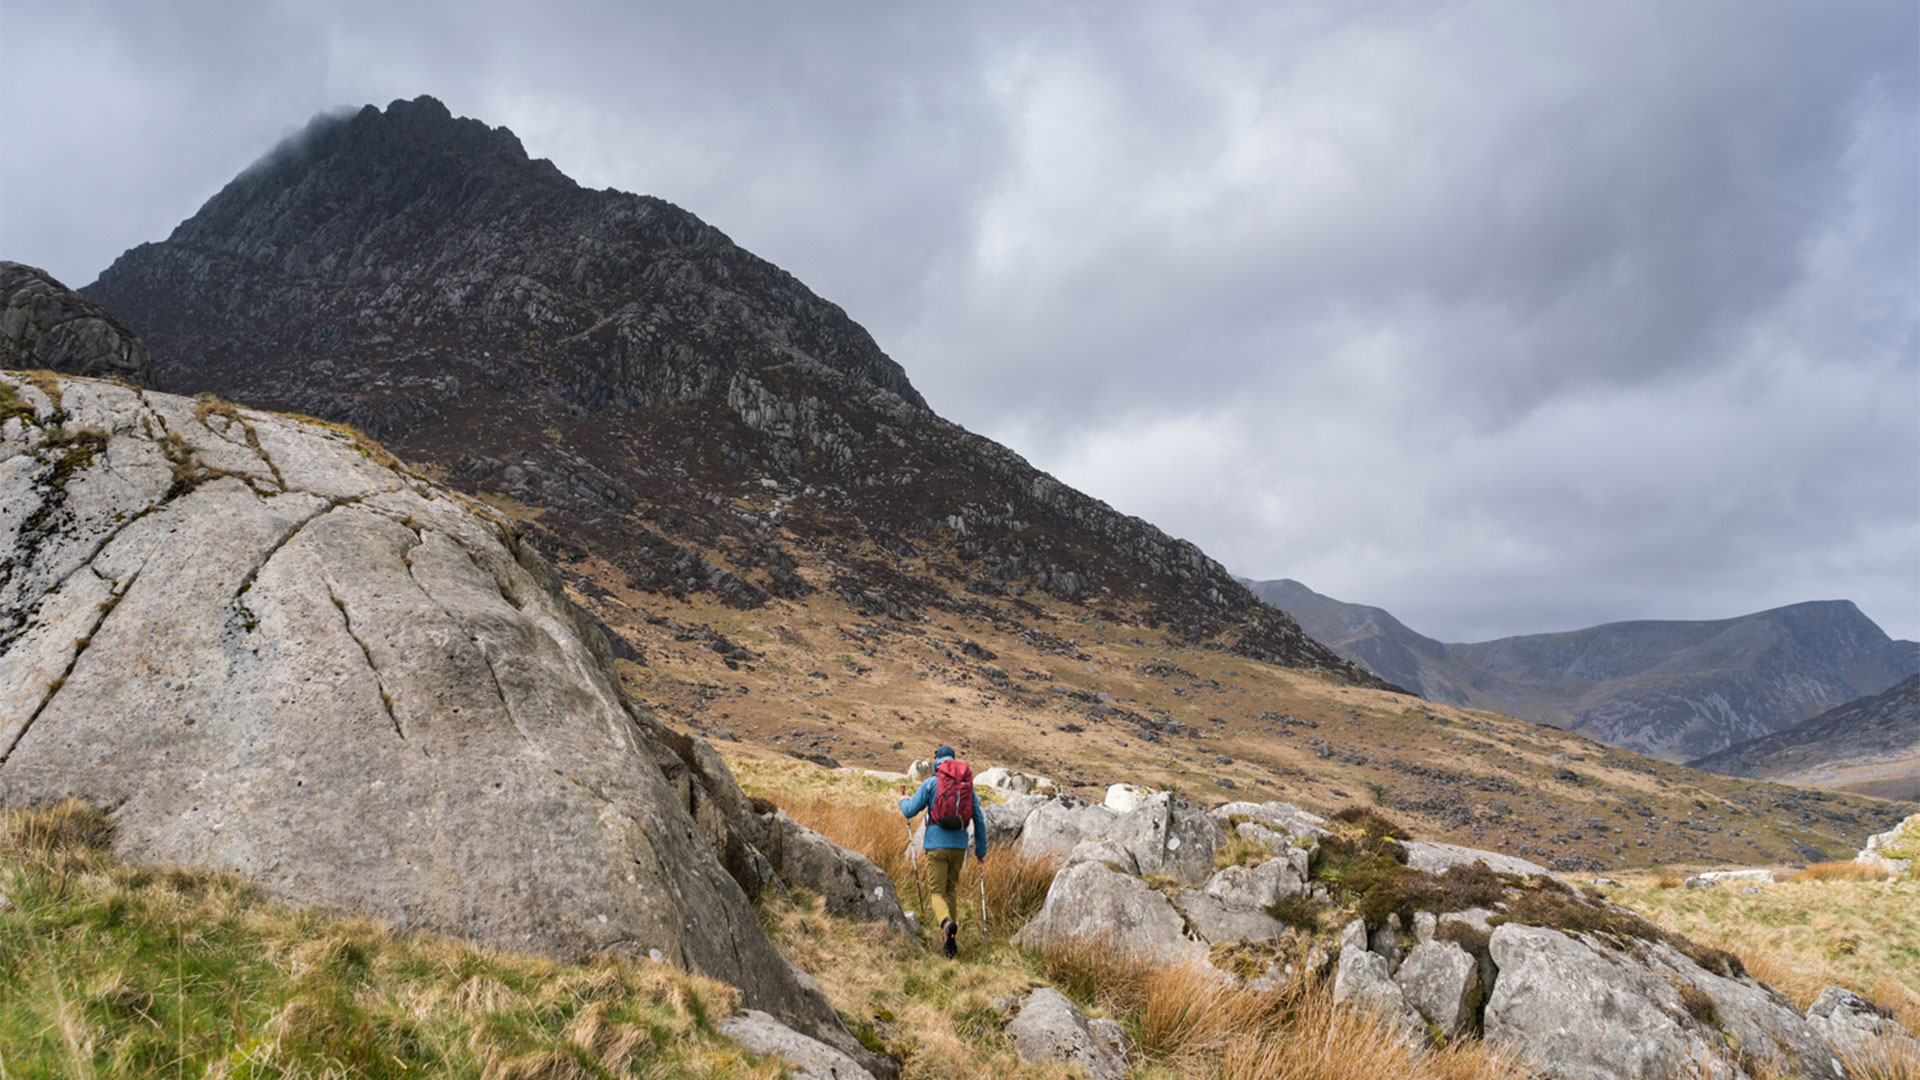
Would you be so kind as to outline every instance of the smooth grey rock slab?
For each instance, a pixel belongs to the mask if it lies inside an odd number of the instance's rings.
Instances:
[[[1206,881],[1213,872],[1220,831],[1216,823],[1197,807],[1175,800],[1171,793],[1162,792],[1143,800],[1137,808],[1119,817],[1104,835],[1132,853],[1142,875],[1164,875],[1184,884],[1198,885]]]
[[[1078,843],[1085,839],[1096,839],[1106,836],[1117,816],[1103,806],[1088,803],[1070,795],[1061,795],[1035,806],[1025,819],[1017,844],[1017,849],[1028,855],[1066,857]]]
[[[1136,877],[1116,872],[1097,862],[1082,862],[1064,869],[1056,876],[1040,912],[1014,936],[1015,944],[1043,949],[1051,942],[1073,940],[1099,942],[1145,957],[1176,961],[1205,961],[1207,948],[1185,936],[1185,920],[1170,900]]]
[[[1125,1080],[1126,1064],[1123,1036],[1118,1044],[1113,1040],[1119,1026],[1108,1020],[1097,1031],[1076,1005],[1056,990],[1043,986],[1030,994],[1006,1030],[1023,1062],[1062,1062],[1082,1068],[1096,1080]]]
[[[1413,869],[1438,874],[1456,865],[1469,865],[1483,860],[1494,872],[1524,876],[1537,874],[1553,876],[1547,868],[1520,857],[1450,844],[1420,841],[1408,841],[1403,844],[1408,854],[1407,865]]]
[[[1193,931],[1208,944],[1218,944],[1224,942],[1269,940],[1279,937],[1287,931],[1285,925],[1261,911],[1229,906],[1214,896],[1188,887],[1179,892],[1179,902]]]
[[[1416,944],[1394,973],[1394,979],[1401,988],[1406,1001],[1446,1036],[1455,1037],[1469,1032],[1474,1025],[1480,987],[1477,965],[1473,957],[1457,944],[1445,941]]]
[[[563,955],[610,951],[660,956],[741,987],[746,1001],[815,1036],[851,1041],[824,998],[795,979],[659,762],[674,755],[649,735],[658,725],[621,695],[603,636],[567,599],[554,572],[486,507],[383,463],[350,436],[268,413],[206,411],[188,399],[73,378],[59,382],[64,430],[53,431],[53,401],[37,387],[0,375],[36,413],[0,427],[0,551],[14,564],[0,592],[0,807],[40,805],[71,796],[112,810],[116,855],[133,864],[170,864],[237,873],[275,897],[520,949]]]
[[[792,1065],[794,1080],[874,1080],[872,1074],[847,1055],[829,1045],[794,1031],[766,1013],[755,1010],[746,1010],[715,1025],[719,1033],[753,1052],[783,1059]]]

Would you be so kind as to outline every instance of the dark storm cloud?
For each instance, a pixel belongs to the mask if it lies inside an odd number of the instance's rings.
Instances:
[[[582,183],[655,193],[686,206],[845,307],[901,362],[937,409],[1255,577],[1293,575],[1334,596],[1384,605],[1427,634],[1456,639],[1584,625],[1612,617],[1721,617],[1796,600],[1851,597],[1894,634],[1920,637],[1920,119],[1916,13],[1911,3],[1328,3],[1171,5],[527,4],[36,5],[2,0],[11,49],[0,78],[10,119],[0,173],[0,247],[82,284],[131,243],[159,237],[273,141],[322,109],[433,92],[456,112],[503,124]]]

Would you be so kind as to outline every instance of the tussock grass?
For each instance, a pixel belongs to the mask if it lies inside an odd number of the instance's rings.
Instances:
[[[1817,863],[1795,870],[1776,875],[1776,881],[1786,883],[1836,881],[1885,881],[1890,876],[1883,868],[1850,860]]]
[[[1920,880],[1859,879],[1847,874],[1820,873],[1777,883],[1747,895],[1732,889],[1660,889],[1657,880],[1630,879],[1609,898],[1641,913],[1660,927],[1738,956],[1752,975],[1784,993],[1803,1011],[1829,986],[1842,986],[1872,1000],[1910,1030],[1920,1032],[1920,922],[1912,914],[1920,909]]]
[[[400,936],[371,921],[339,918],[273,903],[232,876],[178,870],[126,868],[107,852],[112,830],[103,816],[75,802],[43,810],[0,814],[0,890],[10,901],[0,912],[0,1075],[95,1078],[162,1075],[218,1078],[475,1076],[492,1080],[649,1075],[774,1079],[781,1071],[714,1034],[712,1022],[737,1004],[734,988],[649,962],[607,957],[574,964],[505,953],[425,935]]]

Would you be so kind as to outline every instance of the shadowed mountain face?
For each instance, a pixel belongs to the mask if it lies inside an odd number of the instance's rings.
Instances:
[[[316,122],[231,183],[164,241],[129,250],[84,294],[114,309],[146,338],[166,386],[354,423],[451,482],[526,511],[534,541],[566,567],[601,559],[599,581],[679,596],[704,593],[740,609],[825,586],[858,614],[912,623],[930,608],[1021,621],[1038,615],[1021,597],[1037,593],[1243,655],[1378,683],[1266,606],[1199,550],[1055,481],[1011,452],[935,416],[891,359],[844,312],[685,211],[655,198],[580,188],[548,162],[529,160],[511,132],[453,116],[428,97]],[[826,582],[797,573],[796,544],[825,557]]]
[[[1843,704],[1784,731],[1745,742],[1689,763],[1693,767],[1726,774],[1859,792],[1892,799],[1920,800],[1920,673],[1880,693]]]
[[[1715,622],[1635,621],[1561,633],[1520,636],[1473,644],[1447,644],[1419,635],[1381,609],[1344,603],[1286,579],[1253,584],[1255,593],[1294,616],[1311,635],[1383,677],[1433,701],[1491,709],[1567,728],[1608,743],[1669,760],[1687,760],[1788,728],[1835,705],[1885,689],[1920,669],[1920,643],[1892,640],[1848,601],[1812,602]]]

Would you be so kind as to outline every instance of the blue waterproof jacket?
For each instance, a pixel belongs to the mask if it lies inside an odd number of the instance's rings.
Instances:
[[[965,849],[968,845],[967,829],[948,829],[940,827],[929,820],[925,826],[923,845],[926,850]],[[900,807],[904,816],[909,819],[930,808],[937,789],[937,777],[929,777],[911,797],[900,799]],[[972,825],[976,857],[984,859],[987,847],[984,816],[976,793],[973,800]]]

